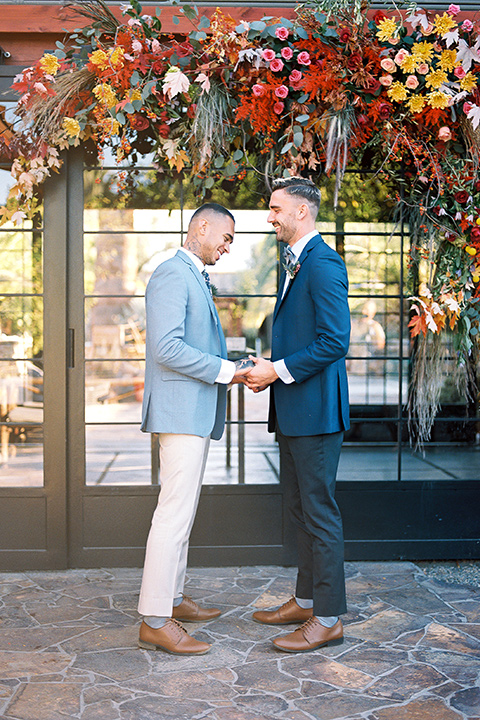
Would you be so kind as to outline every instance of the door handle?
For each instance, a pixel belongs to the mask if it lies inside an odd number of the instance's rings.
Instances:
[[[73,328],[69,328],[67,332],[67,368],[75,368],[75,331]]]

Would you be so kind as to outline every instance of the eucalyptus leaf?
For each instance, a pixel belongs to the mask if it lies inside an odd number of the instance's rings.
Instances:
[[[205,16],[202,16],[198,25],[198,27],[200,30],[209,28],[211,24],[209,18]]]
[[[233,160],[238,162],[238,161],[242,159],[244,154],[242,150],[241,149],[237,149],[234,153],[233,156]]]
[[[299,26],[299,27],[296,28],[296,32],[297,36],[303,39],[309,39],[309,35],[307,31],[303,28]]]
[[[295,147],[299,148],[302,144],[304,139],[303,133],[301,132],[295,132],[294,135],[293,140]]]

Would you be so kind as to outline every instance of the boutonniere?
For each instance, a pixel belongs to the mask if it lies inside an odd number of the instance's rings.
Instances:
[[[294,278],[298,272],[301,266],[298,260],[292,261],[285,260],[283,264],[286,273],[290,280]]]

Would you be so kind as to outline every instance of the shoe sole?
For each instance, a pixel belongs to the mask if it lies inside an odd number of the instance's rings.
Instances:
[[[305,620],[307,619],[292,620],[277,622],[268,622],[257,619],[252,616],[253,621],[263,625],[275,626],[280,625],[280,626],[296,624],[301,624],[307,621]]]
[[[192,656],[201,655],[205,654],[210,651],[211,647],[208,647],[207,649],[195,652],[177,652],[168,649],[160,645],[156,645],[148,642],[139,640],[138,643],[138,647],[141,649],[152,650],[156,651],[160,650],[169,654],[180,656]]]
[[[203,619],[188,617],[182,617],[172,616],[173,618],[174,619],[180,622],[190,622],[195,623],[204,622],[208,622],[217,618],[220,617],[221,613],[220,614],[209,618]]]
[[[283,652],[296,653],[305,653],[314,651],[321,648],[326,647],[338,646],[344,643],[344,637],[339,639],[335,639],[321,644],[314,647],[301,650],[297,649],[293,649],[282,647],[273,642],[274,647],[278,650]]]

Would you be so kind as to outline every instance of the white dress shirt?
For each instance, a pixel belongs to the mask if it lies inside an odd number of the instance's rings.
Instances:
[[[229,384],[233,378],[236,368],[234,362],[223,358],[221,358],[221,367],[218,375],[215,381],[216,383],[225,384]],[[195,266],[201,274],[205,269],[205,265],[195,254],[183,247],[179,249],[186,254],[191,259]]]
[[[293,244],[290,248],[294,255],[297,262],[304,248],[311,239],[319,233],[316,229],[311,231]],[[287,368],[283,359],[279,359],[273,363],[274,368],[280,380],[287,384],[293,383],[295,380]],[[285,281],[282,293],[282,299],[286,291],[290,282],[290,277],[286,273]]]

